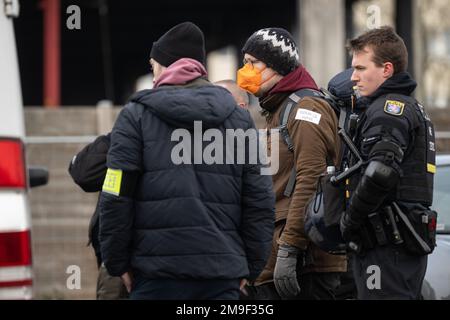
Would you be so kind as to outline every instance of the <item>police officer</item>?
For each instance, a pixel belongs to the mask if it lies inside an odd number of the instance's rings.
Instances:
[[[352,66],[354,70],[351,79],[362,97],[369,105],[360,117],[354,140],[355,144],[365,162],[361,171],[350,179],[350,196],[346,210],[341,219],[341,231],[344,238],[355,251],[352,267],[358,293],[358,299],[420,299],[421,288],[427,265],[427,256],[434,247],[433,230],[436,214],[428,209],[432,202],[433,186],[433,175],[435,171],[434,129],[424,109],[411,95],[417,84],[407,72],[408,53],[403,41],[389,26],[370,31],[349,42],[349,49],[353,56]]]

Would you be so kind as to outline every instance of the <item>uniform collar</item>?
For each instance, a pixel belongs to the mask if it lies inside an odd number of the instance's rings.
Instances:
[[[409,96],[413,93],[417,86],[417,82],[411,77],[409,73],[405,72],[401,72],[394,75],[390,78],[385,81],[372,95],[367,97],[369,101],[373,101],[383,95],[395,93],[398,94]]]

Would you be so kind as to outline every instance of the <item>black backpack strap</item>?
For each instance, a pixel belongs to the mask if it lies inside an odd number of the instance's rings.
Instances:
[[[279,127],[280,133],[284,142],[287,146],[289,151],[293,152],[293,143],[288,131],[287,126],[288,120],[293,107],[297,104],[292,100],[289,98],[285,105],[283,105],[283,109],[280,116],[280,125]]]
[[[347,127],[348,115],[347,111],[345,107],[340,107],[339,110],[340,110],[339,115],[338,125],[338,129],[343,129],[347,132]],[[339,158],[337,164],[340,168],[343,164],[344,159],[346,156],[347,148],[345,144],[341,142]]]
[[[292,170],[291,169],[291,174],[290,176],[284,192],[283,195],[287,197],[290,197],[292,194],[294,190],[296,182],[296,177],[297,173],[295,163],[294,166]]]
[[[282,107],[282,110],[280,116],[280,124],[279,128],[281,136],[284,142],[287,146],[289,151],[292,152],[294,151],[294,146],[291,138],[288,131],[287,126],[290,114],[293,108],[302,98],[307,97],[314,97],[323,98],[323,95],[319,91],[311,89],[303,89],[291,94]],[[289,197],[291,196],[295,187],[296,179],[296,167],[294,163],[288,183],[283,194],[284,196]]]
[[[291,94],[286,101],[282,107],[282,110],[280,116],[280,122],[279,129],[282,136],[283,140],[288,147],[289,151],[293,152],[293,145],[292,140],[289,135],[287,127],[288,120],[293,107],[297,105],[300,100],[305,97],[316,97],[323,98],[323,95],[319,91],[311,89],[303,89]]]
[[[347,132],[346,128],[347,116],[347,111],[345,107],[340,107],[339,113],[339,117],[338,128],[341,129],[345,129]]]

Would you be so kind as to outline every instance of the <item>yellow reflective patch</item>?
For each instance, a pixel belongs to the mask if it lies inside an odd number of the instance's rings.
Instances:
[[[350,197],[350,193],[349,190],[346,190],[345,194],[346,198],[347,199],[351,198]],[[349,178],[348,180],[347,178],[345,182],[346,186],[349,186],[350,182]]]
[[[427,164],[427,170],[430,174],[431,173],[435,174],[436,172],[436,166],[432,164],[428,163]]]
[[[119,196],[121,187],[122,175],[122,170],[120,170],[112,169],[108,168],[102,189],[102,191]]]
[[[391,100],[387,100],[384,109],[385,113],[387,113],[396,116],[401,116],[403,113],[405,105],[406,104],[399,101]]]

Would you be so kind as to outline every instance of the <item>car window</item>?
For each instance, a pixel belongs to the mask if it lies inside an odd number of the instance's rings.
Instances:
[[[442,166],[437,168],[437,170],[434,181],[434,186],[433,209],[438,212],[438,231],[446,231],[450,232],[450,166]]]

